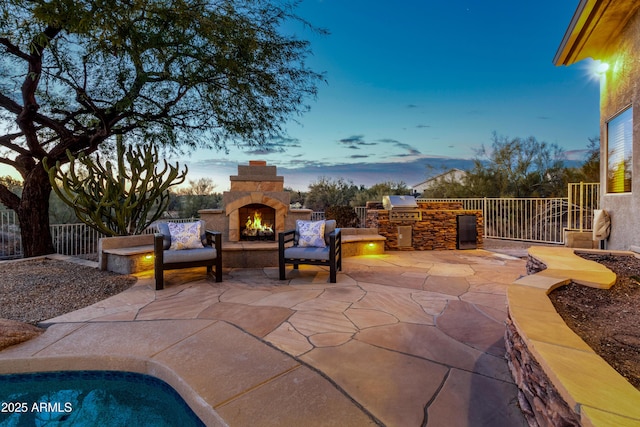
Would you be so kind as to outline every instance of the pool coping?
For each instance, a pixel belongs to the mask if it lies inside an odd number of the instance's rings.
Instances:
[[[71,354],[63,355],[36,355],[60,340],[71,339],[73,335],[91,324],[79,324],[52,325],[48,330],[49,338],[46,342],[38,341],[38,348],[31,345],[33,341],[22,344],[17,352],[11,348],[3,351],[5,357],[0,360],[0,374],[8,374],[65,371],[82,371],[89,370],[130,372],[152,376],[165,382],[177,392],[185,402],[202,421],[206,426],[228,426],[214,409],[213,405],[204,398],[178,373],[173,363],[162,363],[150,357],[136,357],[120,354],[116,355],[84,354],[77,356]],[[30,357],[25,357],[25,350],[31,353]],[[91,333],[90,329],[83,332]],[[186,334],[183,339],[187,338]]]

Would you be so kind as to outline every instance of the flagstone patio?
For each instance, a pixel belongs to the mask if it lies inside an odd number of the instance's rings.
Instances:
[[[167,272],[164,290],[154,291],[152,273],[140,273],[138,283],[127,291],[95,305],[48,321],[48,331],[38,338],[0,352],[0,373],[76,369],[117,369],[153,374],[173,386],[207,425],[254,426],[362,426],[367,425],[406,426],[526,426],[517,403],[517,389],[512,380],[504,355],[507,286],[526,273],[523,260],[482,250],[459,251],[393,252],[377,255],[345,258],[336,284],[328,283],[328,271],[321,267],[301,266],[299,271],[287,270],[288,281],[279,281],[277,268],[226,270],[221,284],[204,277],[204,268]]]

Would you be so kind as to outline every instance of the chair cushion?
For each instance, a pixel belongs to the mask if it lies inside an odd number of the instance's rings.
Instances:
[[[212,260],[216,259],[217,256],[216,249],[212,247],[204,247],[199,249],[181,250],[167,250],[163,251],[163,263],[179,263],[199,261]]]
[[[163,249],[168,250],[171,245],[171,233],[169,229],[169,224],[181,224],[179,223],[166,222],[157,222],[156,225],[159,233],[163,235]],[[195,222],[200,223],[200,239],[202,242],[202,246],[207,246],[206,229],[206,224],[204,220],[199,220]]]
[[[325,246],[321,248],[319,247],[306,247],[295,246],[284,249],[284,257],[287,258],[301,259],[316,260],[329,260],[329,248]]]
[[[325,221],[310,221],[296,220],[296,233],[298,236],[298,246],[303,247],[315,247],[322,248],[326,246],[324,235],[325,233]]]

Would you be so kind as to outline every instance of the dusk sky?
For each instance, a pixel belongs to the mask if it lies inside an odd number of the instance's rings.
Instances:
[[[300,38],[310,40],[313,54],[308,61],[309,68],[326,73],[327,84],[320,82],[317,100],[310,100],[311,111],[285,127],[290,137],[262,150],[229,147],[229,154],[213,150],[193,152],[189,158],[177,159],[189,166],[188,179],[213,178],[217,191],[228,190],[230,175],[237,175],[237,164],[248,164],[249,160],[263,160],[278,167],[278,174],[284,176],[285,186],[304,191],[321,177],[342,178],[366,186],[385,181],[402,181],[411,187],[437,172],[439,168],[459,165],[452,159],[471,159],[482,145],[490,146],[492,133],[512,137],[534,137],[563,147],[570,159],[581,160],[590,138],[597,136],[599,131],[599,83],[589,72],[590,60],[568,67],[554,67],[552,61],[579,0],[540,0],[533,2],[506,0],[421,0],[386,2],[371,0],[304,0],[298,9],[298,14],[316,26],[327,29],[331,35],[321,36],[296,23],[288,26]],[[426,163],[434,165],[436,170],[427,170]]]
[[[511,0],[411,1],[390,2],[355,0],[305,0],[297,12],[315,25],[329,30],[330,35],[324,37],[295,26],[297,35],[312,42],[313,57],[309,61],[310,68],[326,73],[327,83],[320,83],[317,100],[311,102],[311,111],[287,127],[290,139],[278,142],[269,150],[246,151],[231,147],[229,155],[216,151],[196,152],[188,159],[190,180],[206,175],[214,179],[217,191],[226,190],[238,164],[247,164],[249,160],[264,160],[278,167],[278,174],[285,176],[285,185],[301,191],[320,177],[341,178],[368,186],[381,181],[403,181],[410,186],[425,180],[429,172],[425,165],[428,159],[471,159],[480,145],[490,146],[492,133],[513,137],[534,137],[563,147],[570,159],[582,159],[589,139],[599,133],[599,83],[589,72],[589,60],[570,67],[555,67],[552,60],[579,1],[540,0],[535,2],[515,2]],[[442,161],[431,161],[436,167],[453,165]]]

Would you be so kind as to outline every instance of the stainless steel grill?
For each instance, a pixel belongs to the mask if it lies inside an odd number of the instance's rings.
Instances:
[[[402,195],[390,195],[388,196],[383,196],[383,206],[385,210],[389,210],[389,221],[421,221],[421,212],[418,208],[415,197]]]

